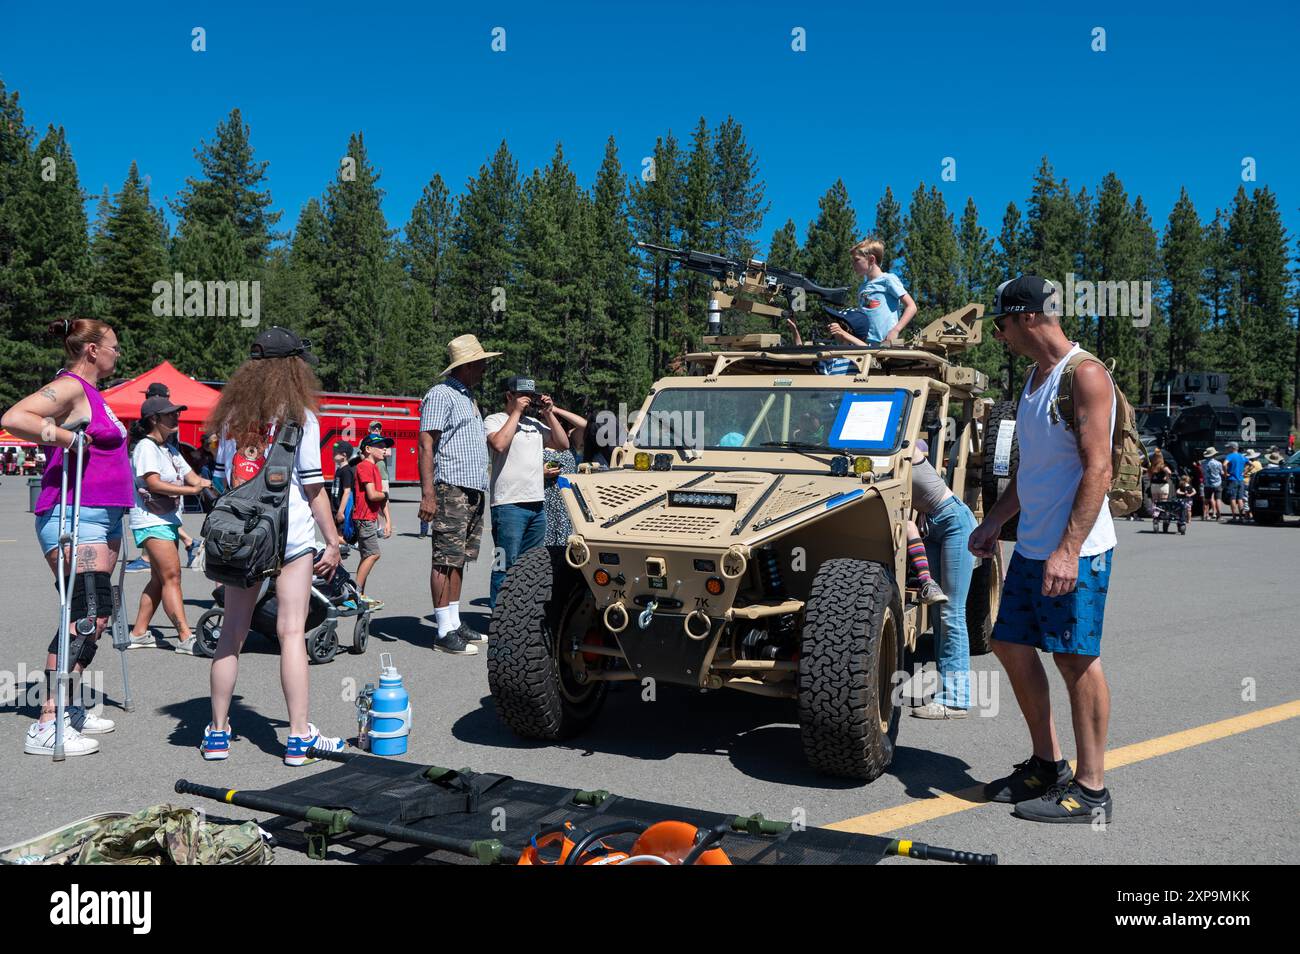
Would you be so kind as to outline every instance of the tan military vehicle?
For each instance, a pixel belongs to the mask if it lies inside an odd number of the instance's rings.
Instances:
[[[795,700],[806,757],[818,771],[871,781],[889,766],[898,730],[905,660],[932,623],[931,612],[907,586],[906,521],[912,513],[911,466],[917,440],[927,439],[930,460],[978,516],[981,512],[983,375],[953,360],[980,339],[981,305],[969,305],[933,322],[903,347],[870,349],[822,343],[790,348],[774,334],[704,337],[707,350],[685,356],[692,373],[658,381],[607,469],[589,468],[560,480],[573,531],[565,547],[527,552],[509,571],[492,618],[488,654],[489,683],[500,718],[521,736],[555,741],[580,731],[597,717],[611,682],[651,680],[708,690],[731,689]],[[1001,561],[984,561],[976,570],[967,609],[973,655],[986,651],[1002,580]],[[761,263],[747,262],[741,271],[715,279],[715,298],[732,307],[748,291],[744,309],[759,313],[776,292]],[[851,362],[851,374],[818,373],[832,358]]]

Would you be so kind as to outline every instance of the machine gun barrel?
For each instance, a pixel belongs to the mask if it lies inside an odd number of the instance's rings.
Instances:
[[[843,304],[847,300],[848,288],[844,287],[831,288],[820,286],[802,274],[786,269],[774,267],[758,261],[745,262],[719,255],[687,249],[680,249],[637,241],[636,247],[659,254],[664,254],[689,269],[720,279],[730,278],[740,283],[748,273],[767,285],[774,293],[797,288],[835,304]]]

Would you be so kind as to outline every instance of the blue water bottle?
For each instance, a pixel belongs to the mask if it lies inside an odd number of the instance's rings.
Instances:
[[[370,750],[372,754],[381,756],[402,755],[406,753],[411,724],[411,710],[408,693],[402,683],[400,674],[393,666],[391,654],[383,652],[380,656],[381,665],[380,686],[374,693],[371,707]]]

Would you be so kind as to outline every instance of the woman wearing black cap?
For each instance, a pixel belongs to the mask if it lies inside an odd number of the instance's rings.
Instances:
[[[130,649],[151,648],[164,644],[150,632],[150,624],[160,603],[176,629],[178,643],[174,651],[193,656],[195,641],[185,617],[179,556],[177,546],[181,530],[181,498],[198,494],[212,483],[194,472],[170,441],[179,429],[179,414],[188,408],[173,404],[167,396],[155,393],[142,403],[139,420],[131,426],[131,436],[135,443],[131,456],[135,482],[135,502],[130,515],[130,525],[135,544],[149,555],[150,578],[141,595],[138,613],[131,634]]]
[[[307,764],[309,748],[340,751],[345,747],[342,738],[322,736],[308,718],[308,665],[305,630],[313,570],[330,579],[340,562],[340,541],[321,468],[319,424],[315,411],[320,384],[308,363],[316,363],[305,342],[286,329],[272,328],[258,335],[248,359],[229,377],[208,427],[223,436],[217,456],[218,466],[225,469],[227,486],[233,488],[260,472],[276,430],[288,420],[303,426],[296,453],[288,501],[288,532],[283,564],[276,582],[281,683],[289,713],[289,734],[284,762],[294,766]],[[202,749],[205,759],[220,760],[229,755],[231,730],[228,717],[238,671],[238,661],[261,588],[225,587],[225,617],[211,669],[212,722],[205,728]],[[322,554],[316,555],[316,531],[327,541]]]

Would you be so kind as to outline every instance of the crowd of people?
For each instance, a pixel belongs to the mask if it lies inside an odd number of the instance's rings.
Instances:
[[[1283,465],[1287,459],[1278,445],[1271,446],[1265,453],[1251,447],[1242,452],[1237,442],[1228,442],[1223,453],[1216,446],[1205,447],[1200,459],[1194,461],[1179,474],[1177,466],[1166,459],[1161,449],[1153,450],[1146,475],[1151,505],[1158,518],[1164,506],[1173,507],[1179,524],[1184,525],[1192,519],[1196,503],[1201,502],[1201,521],[1220,521],[1226,516],[1229,522],[1243,523],[1251,519],[1250,490],[1256,475],[1267,469]]]
[[[1086,355],[1073,373],[1074,428],[1064,426],[1054,406],[1062,371],[1082,350],[1060,328],[1060,290],[1040,277],[1022,276],[999,287],[992,318],[995,339],[1033,362],[1017,407],[1021,467],[981,523],[936,471],[922,442],[912,450],[913,506],[922,525],[909,524],[908,551],[921,601],[938,607],[935,635],[941,689],[914,716],[940,720],[964,718],[971,707],[965,604],[976,560],[994,557],[1003,525],[1018,514],[1019,528],[992,637],[993,649],[1009,677],[1027,725],[1032,754],[985,790],[990,800],[1015,803],[1018,817],[1051,822],[1110,818],[1113,800],[1102,779],[1110,697],[1099,659],[1103,617],[1116,537],[1107,501],[1117,393],[1104,365]],[[345,540],[355,541],[361,559],[356,581],[363,592],[380,558],[380,542],[392,535],[387,457],[392,444],[377,421],[357,446],[333,444],[334,478],[325,483],[315,399],[320,390],[309,345],[284,328],[264,330],[222,391],[197,468],[172,450],[180,407],[165,394],[149,394],[130,435],[99,396],[98,383],[110,375],[121,351],[115,331],[103,322],[81,319],[52,325],[63,337],[68,369],[6,413],[2,424],[17,436],[52,448],[35,512],[38,541],[52,571],[57,564],[61,460],[75,439],[67,423],[88,417],[73,618],[94,624],[78,627],[69,661],[78,670],[89,665],[109,616],[108,575],[119,556],[124,515],[152,568],[131,635],[142,640],[159,605],[175,624],[181,648],[191,642],[179,587],[180,504],[184,497],[232,489],[258,477],[280,427],[300,424],[287,507],[287,538],[277,585],[281,683],[290,719],[285,764],[303,765],[311,747],[339,751],[344,740],[324,734],[309,720],[304,626],[313,574],[333,578]],[[491,518],[494,545],[489,602],[495,605],[510,566],[533,547],[562,544],[569,530],[555,482],[580,464],[609,465],[609,453],[593,420],[559,406],[528,377],[506,378],[497,409],[485,417],[475,396],[490,360],[500,357],[467,333],[448,343],[448,363],[421,401],[419,455],[421,536],[431,538],[430,590],[436,624],[435,649],[457,655],[473,655],[485,638],[460,618],[464,568],[479,558],[484,519]],[[899,280],[881,269],[883,246],[870,238],[851,250],[861,281],[857,303],[831,331],[841,341],[874,345],[895,343],[916,309]],[[200,744],[205,759],[225,759],[231,747],[230,704],[259,588],[225,585],[225,616],[210,673],[211,717]],[[1069,693],[1079,761],[1074,773],[1062,756],[1040,653],[1050,653]],[[113,722],[73,705],[65,731],[69,754],[89,754]],[[27,753],[51,754],[55,708],[50,694],[25,740]],[[1231,447],[1222,470],[1235,502],[1249,463]],[[46,669],[58,665],[52,643]],[[1168,488],[1172,475],[1161,472],[1159,486]]]

